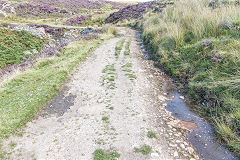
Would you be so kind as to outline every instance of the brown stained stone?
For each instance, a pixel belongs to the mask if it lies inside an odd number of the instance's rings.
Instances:
[[[190,131],[197,130],[198,128],[197,124],[191,121],[186,121],[178,120],[174,120],[168,123],[168,124],[176,128],[179,128]]]

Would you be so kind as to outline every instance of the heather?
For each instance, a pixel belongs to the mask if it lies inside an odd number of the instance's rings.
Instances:
[[[91,16],[79,16],[81,17],[76,17],[68,19],[66,22],[66,24],[71,25],[81,25],[82,24],[87,20],[91,18]]]
[[[155,60],[159,66],[165,70],[170,75],[179,82],[179,87],[183,89],[190,97],[194,102],[198,104],[196,110],[209,119],[213,124],[219,140],[228,146],[228,147],[240,157],[240,54],[240,50],[239,46],[240,42],[239,28],[240,6],[234,2],[217,1],[219,2],[198,1],[194,0],[186,1],[176,1],[173,6],[169,6],[160,14],[153,13],[145,15],[139,26],[143,31],[143,39],[151,54],[151,58]]]
[[[31,14],[31,16],[42,17],[47,17],[51,15],[60,16],[64,15],[65,14],[70,13],[67,10],[58,8],[53,6],[47,5],[38,5],[27,3],[21,3],[17,5],[16,6],[16,12],[18,16],[24,17],[28,18]]]
[[[0,29],[0,69],[1,69],[9,65],[22,63],[21,62],[24,60],[42,50],[45,40],[39,38],[25,31],[13,31],[9,29]],[[33,52],[29,52],[29,54],[28,54],[24,51],[28,51],[29,50],[34,50]]]
[[[152,2],[139,3],[135,5],[130,5],[121,9],[117,12],[112,13],[106,20],[106,23],[116,23],[125,20],[137,19],[142,18],[143,14],[150,10],[154,10],[152,11],[157,13],[161,12],[168,4],[172,4],[174,2],[170,1],[151,1]]]
[[[0,7],[1,11],[0,16],[2,16],[2,22],[9,23],[17,23],[21,22],[30,23],[49,24],[56,25],[69,25],[73,26],[80,25],[88,26],[97,24],[98,26],[102,25],[108,15],[114,11],[118,9],[123,8],[126,4],[101,0],[100,1],[84,0],[78,1],[80,0],[55,0],[51,1],[47,0],[31,0],[23,1],[0,1]]]
[[[46,0],[28,0],[32,3],[42,4],[46,4],[51,6],[60,7],[64,6],[64,7],[69,9],[73,11],[77,11],[77,8],[95,9],[98,9],[106,5],[111,5],[113,9],[118,9],[124,6],[124,4],[116,2],[111,2],[103,0],[96,1],[90,0],[50,0],[52,1]]]
[[[98,1],[86,0],[50,0],[52,1],[46,0],[29,0],[28,3],[20,3],[17,5],[17,9],[21,10],[19,9],[25,10],[25,12],[23,10],[22,13],[28,13],[36,16],[40,16],[39,15],[35,15],[37,13],[41,14],[41,12],[46,13],[44,14],[56,13],[60,13],[65,14],[70,13],[74,13],[74,14],[93,10],[106,9],[106,8],[113,9],[119,9],[125,6],[124,4],[116,2],[105,1],[103,0]]]

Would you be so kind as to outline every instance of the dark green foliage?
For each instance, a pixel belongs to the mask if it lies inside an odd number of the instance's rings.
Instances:
[[[34,49],[38,50],[36,51],[41,51],[43,44],[45,40],[39,39],[41,38],[36,37],[25,31],[12,31],[8,29],[0,29],[0,69],[5,67],[10,64],[17,64],[21,63],[24,59],[28,58],[30,55],[25,55],[24,52],[28,50],[31,51]]]
[[[156,133],[152,131],[148,131],[147,136],[149,138],[157,138],[157,137]]]
[[[152,147],[151,147],[148,145],[144,145],[139,148],[136,148],[135,146],[134,151],[138,153],[142,153],[143,155],[147,155],[151,153],[152,151]]]
[[[102,118],[103,121],[108,121],[109,119],[109,117],[105,116],[103,117]]]

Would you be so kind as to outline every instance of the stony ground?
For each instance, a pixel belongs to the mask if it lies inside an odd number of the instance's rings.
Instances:
[[[169,122],[175,120],[165,108],[167,99],[169,98],[164,89],[167,83],[164,74],[158,70],[153,68],[150,61],[145,61],[137,40],[134,31],[124,28],[120,28],[121,35],[106,41],[97,49],[92,53],[88,57],[85,61],[81,63],[60,95],[48,106],[44,110],[39,117],[28,124],[24,131],[23,137],[12,137],[5,144],[13,152],[8,159],[42,159],[75,160],[73,159],[85,160],[94,159],[94,152],[100,150],[109,153],[114,150],[121,155],[118,159],[125,160],[137,160],[154,159],[158,160],[191,159],[198,159],[194,150],[186,139],[186,131],[170,126]],[[126,40],[119,55],[115,55],[115,47],[124,36]],[[129,55],[124,55],[126,43],[130,40],[131,42]],[[95,158],[101,158],[96,155]]]

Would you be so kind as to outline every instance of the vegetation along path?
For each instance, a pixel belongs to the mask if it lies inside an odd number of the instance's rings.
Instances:
[[[88,56],[86,60],[79,65],[72,77],[70,82],[66,84],[61,94],[48,106],[43,111],[38,118],[27,124],[22,137],[10,137],[8,141],[5,145],[9,147],[9,142],[17,146],[9,150],[13,150],[10,159],[79,159],[83,160],[94,159],[98,160],[117,159],[139,160],[146,159],[189,159],[193,160],[199,158],[195,155],[195,151],[187,141],[185,131],[171,127],[167,122],[175,120],[165,108],[168,97],[164,90],[166,84],[164,73],[153,71],[149,62],[145,61],[143,55],[136,39],[136,35],[135,31],[125,28],[119,28],[120,34],[116,37],[106,41],[92,53]]]

